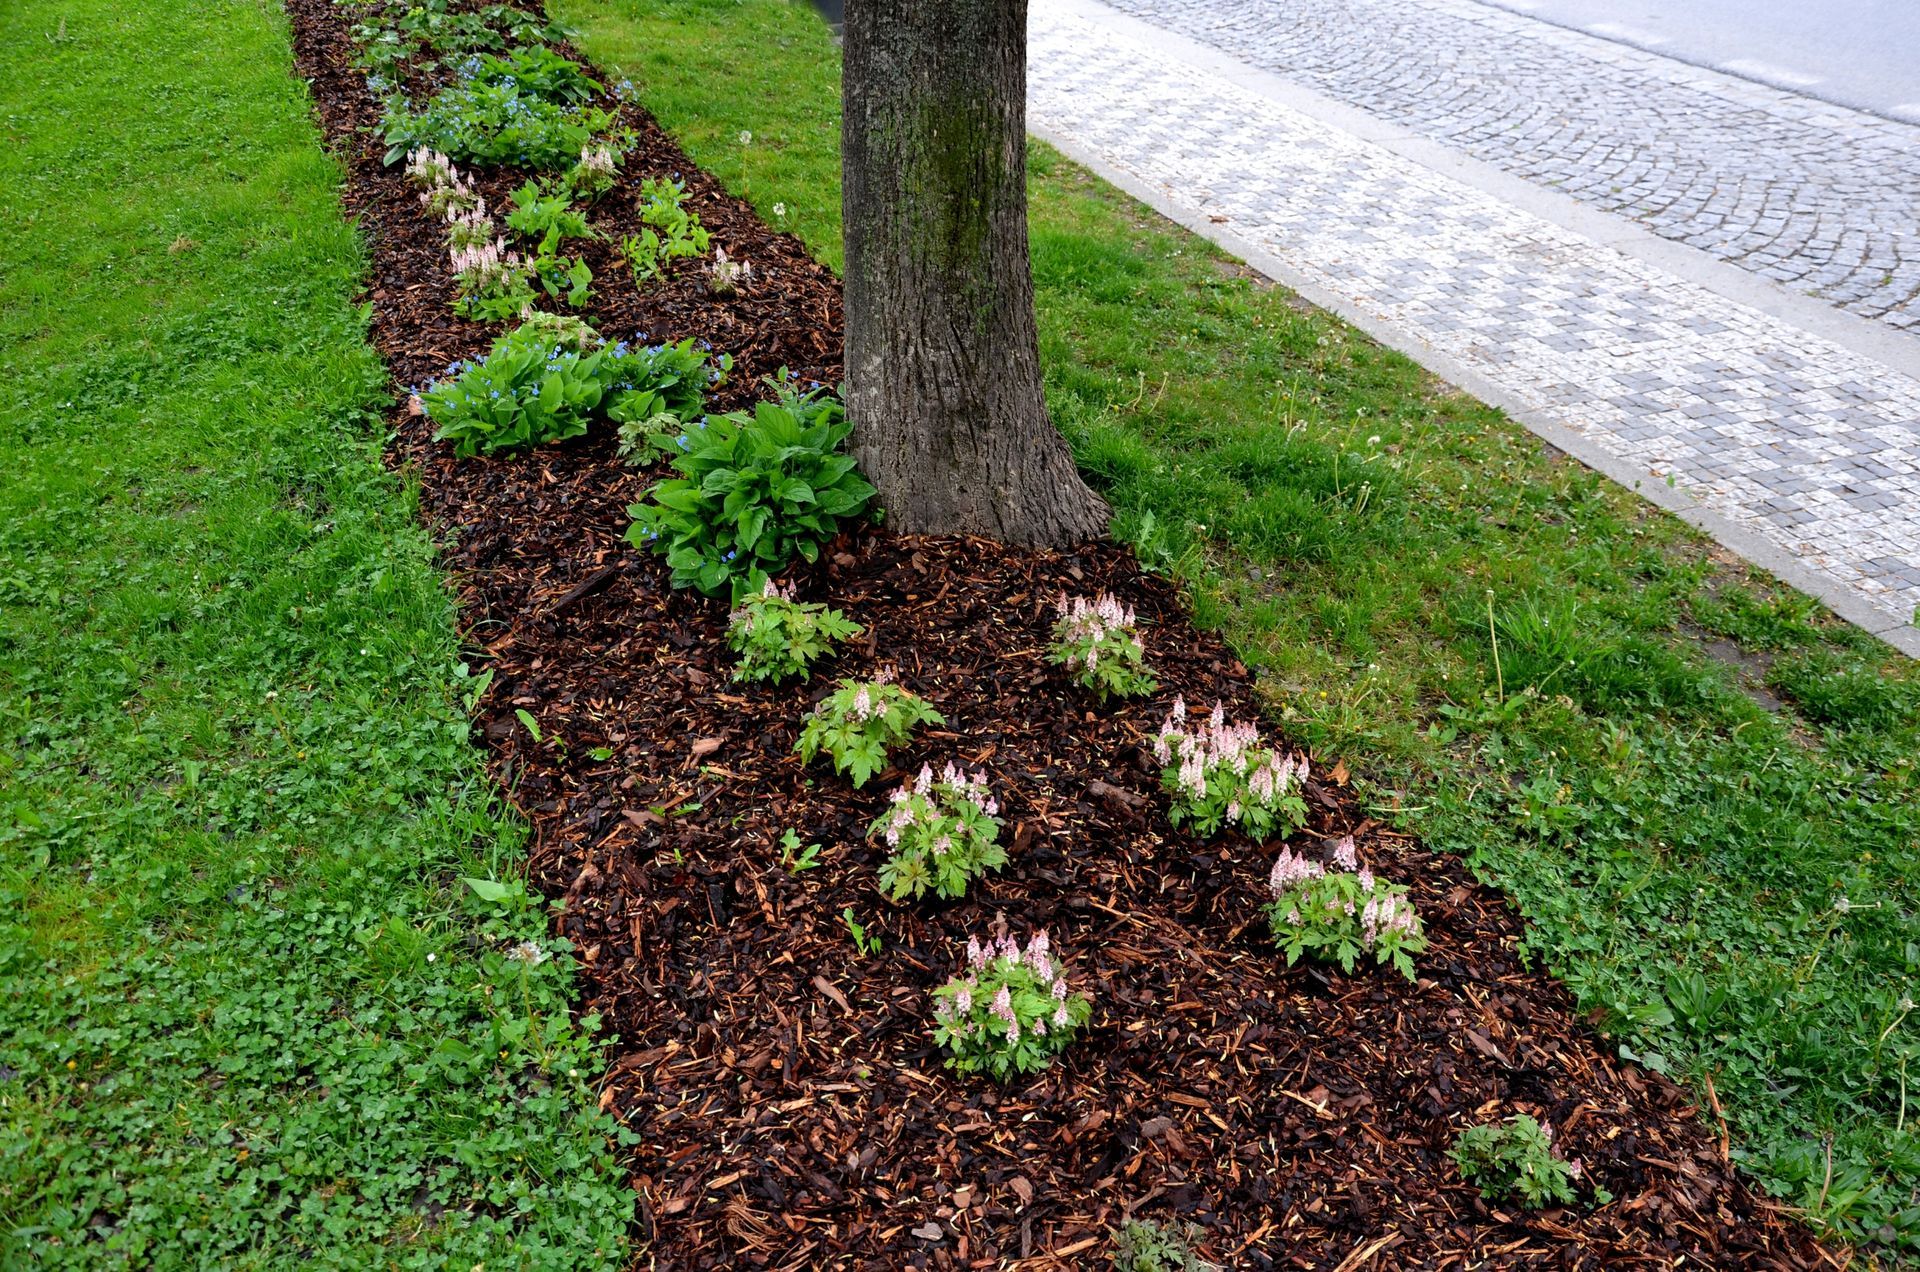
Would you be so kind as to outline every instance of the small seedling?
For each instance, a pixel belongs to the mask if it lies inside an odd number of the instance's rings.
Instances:
[[[781,865],[791,874],[796,875],[819,865],[820,843],[813,843],[802,846],[799,835],[789,827],[783,832],[782,840]]]
[[[855,919],[853,910],[849,907],[843,909],[841,918],[856,949],[863,958],[878,952],[882,946],[878,936],[869,937],[866,928]]]

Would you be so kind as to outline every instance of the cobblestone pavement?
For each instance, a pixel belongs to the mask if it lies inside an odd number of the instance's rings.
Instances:
[[[1849,590],[1884,616],[1876,630],[1912,621],[1920,594],[1920,379],[1569,230],[1314,118],[1181,53],[1180,46],[1090,0],[1040,0],[1031,11],[1029,116],[1033,126],[1201,224],[1216,222],[1333,297],[1481,373],[1517,405],[1574,429],[1635,475],[1679,485],[1704,505]]]
[[[1637,220],[1649,229],[1854,312],[1920,334],[1920,128],[1700,68],[1469,0],[1111,0],[1119,8],[1535,182]]]

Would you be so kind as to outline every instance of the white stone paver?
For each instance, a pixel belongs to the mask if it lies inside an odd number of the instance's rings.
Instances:
[[[1868,318],[1920,334],[1920,127],[1705,69],[1471,0],[1109,0],[1113,5],[1522,177],[1640,222],[1650,230]]]
[[[1920,595],[1920,380],[1583,236],[1314,118],[1184,57],[1136,23],[1109,21],[1091,0],[1034,0],[1030,25],[1030,121],[1207,219],[1225,218],[1237,236],[1284,262],[1302,278],[1482,373],[1524,406],[1553,417],[1656,481],[1672,480],[1705,505],[1839,583],[1894,621],[1912,622]]]

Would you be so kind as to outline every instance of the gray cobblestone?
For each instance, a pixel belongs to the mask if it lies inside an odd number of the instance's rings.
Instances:
[[[1237,83],[1088,0],[1041,0],[1031,17],[1029,113],[1037,129],[1070,141],[1203,223],[1225,220],[1240,239],[1283,263],[1304,282],[1487,377],[1517,404],[1573,429],[1641,479],[1678,486],[1733,524],[1799,559],[1893,621],[1912,624],[1920,592],[1920,379],[1550,221]]]
[[[1853,312],[1920,333],[1920,128],[1695,67],[1468,0],[1113,0],[1114,5],[1521,176],[1637,220],[1659,235],[1681,241]]]

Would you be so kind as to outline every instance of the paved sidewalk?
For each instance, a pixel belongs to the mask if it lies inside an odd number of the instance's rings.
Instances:
[[[1920,128],[1687,64],[1470,0],[1111,0],[1114,6],[1533,181],[1641,222],[1658,233],[1857,313],[1920,334]]]
[[[1030,27],[1030,121],[1034,130],[1148,202],[1517,417],[1546,438],[1680,514],[1854,621],[1920,657],[1920,633],[1912,625],[1920,594],[1920,341],[1844,315],[1745,278],[1709,287],[1726,266],[1687,267],[1696,254],[1643,236],[1675,261],[1607,232],[1615,218],[1579,208],[1587,233],[1506,178],[1442,148],[1395,142],[1360,115],[1181,37],[1087,0],[1035,0]]]

